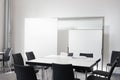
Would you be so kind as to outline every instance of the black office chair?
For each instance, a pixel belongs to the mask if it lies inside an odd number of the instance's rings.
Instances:
[[[35,55],[34,55],[33,51],[29,51],[31,52],[26,52],[26,55],[28,60],[32,60],[35,59]],[[34,65],[35,68],[40,69],[43,67],[37,66],[39,67],[35,66]],[[32,66],[32,65],[31,64],[31,66]]]
[[[98,70],[93,71],[92,74],[93,75],[88,76],[87,80],[110,80],[115,67],[117,65],[119,58],[117,58],[113,63],[111,68],[109,72],[102,71]]]
[[[34,55],[33,51],[29,51],[31,52],[26,52],[26,55],[28,60],[32,60],[35,59],[35,55]],[[36,65],[36,68],[41,69],[43,69],[44,67],[45,70],[49,68],[47,67],[45,67],[41,66],[43,67],[39,66],[37,67]]]
[[[112,51],[111,59],[110,63],[108,63],[106,67],[106,72],[107,70],[107,68],[111,66],[112,66],[112,64],[118,56],[120,59],[120,51]],[[120,67],[120,60],[119,58],[118,65],[117,63],[116,67]]]
[[[15,53],[17,54],[12,54],[14,63],[16,65],[24,65],[24,61],[22,56],[21,53]],[[35,70],[36,73],[40,71],[39,70]]]
[[[80,53],[79,56],[84,56],[88,58],[93,58],[93,53]],[[76,68],[75,70],[76,72],[80,72],[85,73],[86,70],[85,70],[81,68]],[[88,69],[87,72],[90,72],[94,69]]]
[[[75,78],[74,77],[74,76],[72,64],[57,64],[53,63],[52,65],[53,73],[53,80],[80,80]]]
[[[48,80],[47,71],[47,69],[50,67],[44,66],[34,66],[36,73],[39,72],[40,69],[44,70],[45,71],[46,71],[47,80]],[[34,55],[33,51],[28,51],[30,52],[26,52],[26,55],[28,60],[32,60],[35,59],[35,55]],[[42,80],[44,77],[44,76],[42,76]],[[43,71],[42,74],[43,75]],[[32,65],[31,64],[31,66],[32,66]]]
[[[17,54],[12,54],[14,63],[16,65],[24,65],[24,61],[22,57],[21,53],[15,53]]]
[[[75,70],[75,72],[86,73],[86,71],[87,71],[87,74],[88,73],[93,71],[93,68],[88,68],[87,70],[86,69],[85,69],[81,67],[76,67]],[[79,56],[83,56],[89,58],[93,58],[93,53],[80,53]],[[77,78],[77,75],[76,76]]]
[[[16,73],[17,80],[37,80],[37,78],[33,67],[31,66],[18,65],[14,65],[15,69],[15,73]]]
[[[2,60],[1,58],[0,61],[4,62],[3,63],[3,69],[5,66],[5,62],[6,62],[9,69],[11,70],[9,62],[10,60],[11,52],[11,48],[7,48],[5,52],[2,54],[0,54],[4,56],[2,56]]]

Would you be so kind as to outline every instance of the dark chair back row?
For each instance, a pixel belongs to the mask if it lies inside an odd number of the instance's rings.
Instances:
[[[84,56],[89,58],[93,58],[93,53],[80,53],[79,56]],[[73,56],[73,53],[68,53],[68,56]]]
[[[18,54],[13,54],[14,63],[15,65],[14,64],[15,70],[15,72],[17,76],[17,80],[36,80],[35,71],[33,68],[34,67],[28,66],[24,66],[22,56],[20,53],[16,53]],[[53,62],[52,66],[53,72],[53,80],[74,80],[74,76],[72,64],[54,64]],[[26,55],[27,55],[29,59],[29,61],[32,54],[33,56],[33,52],[27,52]],[[34,59],[35,57],[34,58],[32,57],[31,59]],[[79,80],[78,78],[77,80]]]
[[[93,53],[80,53],[80,56],[84,56],[89,58],[93,58]]]
[[[12,54],[13,58],[14,64],[19,65],[24,65],[24,61],[22,56],[21,53],[15,53],[17,54]],[[26,55],[28,60],[35,59],[35,57],[32,51],[30,52],[26,52]]]
[[[60,64],[54,64],[53,62],[52,66],[53,72],[53,80],[74,80],[74,77],[73,68],[71,64],[62,64],[64,65]],[[16,77],[17,75],[17,80],[37,80],[35,73],[34,68],[30,66],[18,65],[14,65],[15,69]]]

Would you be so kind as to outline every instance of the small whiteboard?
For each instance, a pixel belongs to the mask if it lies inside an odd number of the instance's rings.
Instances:
[[[101,52],[102,50],[102,30],[97,29],[93,30],[95,29],[79,29],[77,30],[69,30],[69,34],[68,32],[69,36],[69,37],[68,41],[69,39],[68,44],[69,48],[69,52],[73,52],[74,54],[74,56],[79,56],[80,53],[93,53],[93,58],[99,59],[97,58],[102,58]]]

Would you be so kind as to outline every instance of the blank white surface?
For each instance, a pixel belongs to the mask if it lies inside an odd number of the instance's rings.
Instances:
[[[69,52],[73,52],[74,54],[74,56],[79,56],[79,53],[93,53],[93,58],[97,59],[100,58],[101,58],[102,43],[102,30],[69,30]]]
[[[52,19],[42,18],[43,19],[39,18],[29,18],[25,19],[25,52],[28,51],[32,51],[34,52],[36,57],[41,57],[49,55],[57,54],[57,21],[56,19]]]

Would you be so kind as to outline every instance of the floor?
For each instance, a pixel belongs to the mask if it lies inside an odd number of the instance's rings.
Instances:
[[[16,75],[15,75],[14,71],[11,71],[12,72],[0,73],[0,80],[16,80]],[[111,80],[120,80],[120,74],[113,74]],[[84,74],[81,74],[80,73],[76,75],[78,76],[78,78],[80,78],[81,80],[85,80],[85,78],[84,78]],[[40,71],[39,74],[36,75],[40,78],[40,80],[42,79],[40,77],[41,74],[40,74]],[[46,75],[50,77],[51,75]],[[49,78],[49,80],[51,80],[52,78]],[[47,80],[47,78],[43,80]],[[50,71],[49,72],[50,72]],[[51,73],[50,73],[51,74]],[[39,76],[38,75],[39,75]]]

